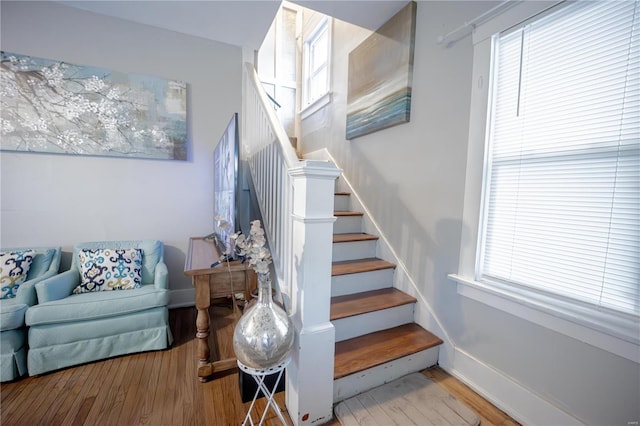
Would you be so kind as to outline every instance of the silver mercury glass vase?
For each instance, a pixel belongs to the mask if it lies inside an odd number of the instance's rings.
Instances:
[[[257,302],[247,309],[239,320],[234,330],[233,341],[233,346],[237,359],[246,366],[257,369],[264,369],[274,367],[284,361],[289,354],[293,344],[294,331],[292,322],[284,310],[273,302],[272,297],[271,281],[268,274],[258,273],[258,297]]]

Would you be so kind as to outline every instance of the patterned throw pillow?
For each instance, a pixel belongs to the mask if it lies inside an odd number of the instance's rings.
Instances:
[[[138,288],[141,286],[141,269],[143,253],[141,249],[85,249],[79,252],[79,258],[81,274],[81,284],[76,287],[73,292],[76,294],[96,291],[119,290],[124,290]]]
[[[20,284],[24,283],[34,258],[35,252],[31,250],[26,251],[0,252],[0,299],[4,299],[15,298]]]

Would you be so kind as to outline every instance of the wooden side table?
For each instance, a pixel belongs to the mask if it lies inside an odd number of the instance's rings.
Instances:
[[[237,261],[223,262],[215,267],[210,266],[219,259],[220,255],[213,241],[197,237],[191,237],[184,270],[185,275],[192,276],[192,283],[195,288],[195,303],[197,311],[196,324],[196,329],[198,364],[198,376],[201,382],[205,382],[209,376],[215,373],[232,369],[237,367],[237,360],[235,356],[222,359],[212,362],[210,358],[211,350],[209,346],[210,321],[209,310],[211,299],[230,296],[235,306],[235,297],[232,293],[231,282],[233,282],[233,293],[244,292],[245,300],[249,300],[249,294],[257,285],[257,278],[255,273],[250,267]],[[234,311],[236,315],[235,322],[239,319],[240,314],[234,305]]]

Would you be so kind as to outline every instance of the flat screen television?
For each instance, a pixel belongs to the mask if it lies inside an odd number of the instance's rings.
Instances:
[[[219,141],[214,151],[214,230],[213,237],[220,254],[230,251],[230,257],[233,257],[231,237],[239,228],[237,215],[238,205],[238,178],[239,156],[239,141],[238,114],[234,113]],[[219,217],[228,223],[227,227],[222,227],[220,221],[215,218]]]

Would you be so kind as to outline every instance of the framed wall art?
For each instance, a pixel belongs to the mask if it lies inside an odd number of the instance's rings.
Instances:
[[[1,56],[0,89],[1,150],[14,151],[179,160],[187,160],[186,83],[157,77],[124,73],[101,68],[73,64],[68,62],[34,57],[2,51]]]
[[[409,121],[410,117],[416,17],[416,3],[412,1],[349,53],[346,138],[351,139]]]

